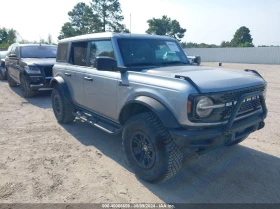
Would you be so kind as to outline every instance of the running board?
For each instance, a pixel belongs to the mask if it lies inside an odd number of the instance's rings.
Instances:
[[[116,124],[114,124],[107,119],[99,117],[90,113],[84,111],[80,109],[75,108],[73,112],[74,115],[82,120],[107,133],[111,135],[116,135],[121,133],[123,129],[122,127]]]

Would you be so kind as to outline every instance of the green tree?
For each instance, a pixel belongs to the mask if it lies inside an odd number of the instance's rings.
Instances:
[[[186,47],[184,48],[219,48],[220,46],[213,44],[199,43],[201,44],[191,42],[185,43],[186,42],[181,42],[181,47],[182,45]]]
[[[7,39],[7,43],[12,44],[16,42],[17,40],[17,31],[13,29],[9,29],[8,32]]]
[[[232,40],[231,41],[231,46],[234,47],[248,47],[248,46],[252,47],[254,46],[252,42],[253,40],[252,36],[251,36],[249,28],[242,26],[236,31]]]
[[[0,28],[0,48],[8,48],[9,46],[10,45],[16,42],[17,40],[17,38],[18,34],[16,30],[12,29]]]
[[[242,43],[237,46],[239,47],[253,47],[255,46],[251,43],[247,42],[243,43]]]
[[[62,27],[58,39],[61,39],[75,36],[80,35],[92,33],[101,31],[101,21],[99,20],[97,15],[93,14],[91,7],[82,2],[81,2],[74,6],[74,8],[69,12],[68,13],[69,19],[70,21],[65,23]]]
[[[0,44],[6,43],[7,41],[8,36],[8,32],[6,28],[0,28]]]
[[[260,45],[257,47],[280,47],[279,45]]]
[[[181,28],[180,24],[177,20],[173,20],[165,15],[158,19],[157,18],[153,18],[148,20],[147,22],[149,26],[148,30],[145,32],[149,34],[160,35],[164,35],[172,37],[178,40],[179,42],[183,38],[186,31],[186,29],[182,28]]]
[[[186,42],[180,42],[180,44],[183,49],[186,48],[188,47],[186,46],[188,46]]]
[[[93,9],[93,14],[96,15],[101,22],[102,31],[104,32],[108,31],[119,32],[128,32],[128,29],[126,29],[125,25],[124,25],[120,23],[124,18],[122,14],[121,6],[118,0],[92,0],[91,5],[92,11]]]
[[[62,39],[75,36],[79,34],[77,32],[74,28],[70,22],[66,22],[62,27],[61,32],[60,30],[60,35],[58,37],[59,40]]]
[[[101,30],[101,22],[98,17],[98,16],[94,14],[92,8],[84,3],[83,2],[79,2],[73,9],[73,10],[68,13],[71,22],[73,26],[76,30],[80,31],[81,34],[86,34],[96,32],[100,32]]]
[[[231,43],[227,41],[222,41],[221,46],[222,48],[231,47]]]

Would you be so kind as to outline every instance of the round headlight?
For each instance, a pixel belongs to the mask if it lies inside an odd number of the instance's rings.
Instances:
[[[212,112],[213,110],[214,109],[210,107],[213,106],[213,101],[208,97],[201,97],[198,102],[196,108],[196,112],[199,117],[202,118],[208,117]]]

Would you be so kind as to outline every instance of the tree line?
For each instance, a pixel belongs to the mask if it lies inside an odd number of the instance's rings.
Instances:
[[[124,18],[122,14],[121,6],[118,0],[91,0],[89,5],[83,2],[77,3],[72,10],[68,12],[69,21],[64,24],[61,29],[60,34],[58,38],[59,40],[65,38],[86,34],[109,31],[112,32],[128,33],[130,32],[122,22]],[[173,20],[165,15],[160,19],[153,18],[147,21],[149,29],[145,32],[149,34],[162,35],[167,35],[175,38],[180,41],[184,36],[186,29],[182,28],[177,20]]]
[[[121,6],[118,0],[91,0],[89,5],[83,2],[76,4],[72,10],[68,12],[69,20],[62,27],[58,39],[61,39],[80,35],[106,31],[115,32],[128,33],[129,31],[122,22],[124,18],[122,14]],[[229,47],[254,47],[253,40],[249,28],[242,26],[236,31],[231,41],[224,41],[219,45],[202,43],[182,42],[181,41],[187,30],[181,27],[179,22],[170,18],[164,14],[161,18],[152,18],[147,21],[148,25],[148,30],[145,32],[149,34],[171,36],[179,41],[183,48],[206,48]]]
[[[51,35],[51,34],[48,35],[47,40],[46,40],[42,38],[41,37],[39,41],[32,41],[26,40],[21,38],[20,34],[14,29],[13,28],[9,29],[8,29],[4,27],[2,28],[0,28],[0,49],[6,49],[12,44],[18,42],[16,43],[25,44],[40,44],[38,43],[47,44],[51,44],[55,45],[55,44]]]
[[[93,33],[110,31],[111,32],[128,33],[130,32],[125,25],[121,23],[124,19],[121,7],[119,0],[91,0],[89,4],[82,2],[76,4],[72,10],[68,12],[69,21],[62,26],[58,39],[62,39],[75,36]],[[250,33],[250,29],[244,26],[240,27],[235,33],[231,41],[222,41],[220,45],[202,43],[184,42],[181,41],[187,30],[181,27],[179,22],[170,18],[164,14],[161,18],[152,18],[147,21],[148,27],[146,33],[156,35],[164,35],[172,37],[178,40],[183,48],[213,48],[236,47],[254,47],[253,39]],[[19,35],[16,30],[12,29],[0,28],[0,48],[6,48],[13,43],[16,42]],[[40,41],[29,41],[21,39],[20,43],[37,43],[54,44],[52,37],[49,33],[47,40],[41,39],[40,37]],[[262,45],[261,47],[267,47],[269,46]]]
[[[236,31],[231,41],[222,41],[220,45],[211,44],[207,44],[203,43],[199,44],[190,42],[188,43],[185,42],[181,43],[182,47],[185,48],[216,48],[235,47],[254,47],[253,40],[253,39],[250,33],[250,29],[244,26],[242,26]]]

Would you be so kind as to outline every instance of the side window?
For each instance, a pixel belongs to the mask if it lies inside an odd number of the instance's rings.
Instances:
[[[71,49],[70,60],[70,64],[81,66],[87,66],[87,50],[88,42],[79,42],[77,43],[72,43]]]
[[[15,52],[15,53],[18,59],[20,57],[19,54],[19,47],[16,47]]]
[[[95,65],[96,57],[101,56],[105,56],[115,58],[115,57],[111,41],[109,40],[105,40],[107,41],[94,41],[90,42],[90,65],[91,67],[95,67]]]
[[[68,46],[70,44],[66,43],[63,43],[58,45],[57,53],[57,57],[56,61],[59,62],[67,62]]]
[[[11,52],[13,45],[9,46],[7,54],[8,57],[11,53]]]
[[[15,50],[16,52],[16,46],[13,46],[11,50],[10,55],[12,54],[16,54]]]

